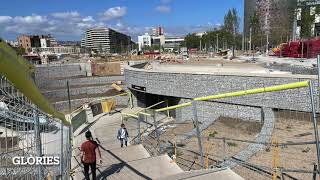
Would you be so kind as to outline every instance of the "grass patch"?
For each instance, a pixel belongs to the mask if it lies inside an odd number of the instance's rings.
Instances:
[[[215,131],[213,132],[211,132],[209,133],[209,137],[214,137],[219,133]]]
[[[233,142],[227,142],[227,145],[231,147],[237,147],[237,144]]]

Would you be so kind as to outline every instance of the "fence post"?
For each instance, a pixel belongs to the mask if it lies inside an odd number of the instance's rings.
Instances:
[[[277,180],[278,175],[279,171],[278,172],[279,162],[279,149],[278,142],[277,140],[273,140],[272,142],[273,148],[274,146],[273,162],[273,180]]]
[[[60,155],[60,170],[61,180],[65,179],[63,178],[64,172],[63,174],[64,168],[64,162],[63,149],[64,145],[63,147],[63,123],[61,122],[60,130],[61,130],[60,134],[61,138]]]
[[[318,168],[318,173],[320,172],[319,169],[320,163],[320,159],[319,155],[320,157],[319,141],[318,128],[317,123],[317,119],[314,100],[313,94],[314,94],[313,84],[311,80],[309,84],[310,96],[312,112],[313,125],[315,134],[316,147],[317,151]],[[320,173],[319,176],[320,178]]]
[[[209,134],[205,145],[207,146],[205,146],[206,150],[205,149],[206,152],[206,158],[205,165],[205,169],[209,169]]]
[[[194,119],[195,124],[196,128],[197,137],[198,139],[198,143],[200,155],[200,163],[202,166],[203,169],[204,167],[204,162],[203,151],[201,137],[201,133],[199,127],[199,123],[197,113],[197,101],[193,101],[192,104],[192,108]]]
[[[317,78],[318,82],[318,87],[317,85],[318,89],[317,88],[318,96],[318,109],[320,106],[320,93],[319,95],[320,89],[320,54],[318,54],[317,57],[317,65],[318,75],[317,73],[318,77],[318,80]]]
[[[141,114],[138,115],[137,124],[137,134],[136,143],[139,144],[140,144],[141,140],[141,132],[140,127],[141,129],[140,125],[141,119],[142,121],[143,115]]]
[[[224,136],[223,138],[223,158],[224,156],[223,160],[225,163],[226,159],[226,141]]]
[[[42,153],[41,140],[40,132],[39,121],[39,115],[36,109],[33,109],[34,123],[34,138],[36,147],[36,151],[37,157],[42,157]],[[37,179],[40,180],[43,178],[42,175],[42,169],[41,165],[37,165],[37,169],[36,167],[37,173]]]
[[[154,127],[155,129],[155,135],[157,139],[157,141],[159,148],[160,153],[161,151],[161,146],[160,142],[158,129],[156,119],[156,113],[157,112],[153,111],[152,115]]]
[[[318,167],[317,169],[317,164],[314,164],[313,173],[313,180],[316,180],[317,171]]]

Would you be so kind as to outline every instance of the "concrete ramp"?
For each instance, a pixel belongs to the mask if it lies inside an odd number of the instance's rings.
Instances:
[[[183,172],[175,175],[164,177],[157,180],[180,180],[184,179],[193,180],[243,180],[245,179],[241,177],[228,168],[224,169],[219,169],[201,170],[197,170],[195,171]]]
[[[100,167],[97,179],[116,179],[114,180],[123,179],[154,179],[179,173],[183,172],[175,163],[171,163],[171,159],[166,155],[154,157],[149,158],[136,160],[127,162],[117,163],[113,163],[108,166]]]
[[[99,148],[101,149],[102,158],[105,162],[106,165],[116,163],[127,162],[141,159],[145,159],[150,157],[150,155],[142,145],[141,144],[139,145],[134,145],[123,148],[108,150],[103,149],[103,147]]]

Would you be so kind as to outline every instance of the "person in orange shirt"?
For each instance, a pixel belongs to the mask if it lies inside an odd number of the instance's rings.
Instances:
[[[92,180],[96,180],[96,160],[97,160],[96,156],[98,155],[98,156],[100,163],[102,163],[101,154],[98,143],[97,142],[93,140],[92,135],[90,131],[85,132],[85,136],[87,140],[83,143],[82,144],[80,150],[81,148],[81,162],[83,163],[84,167],[84,172],[85,178],[86,180],[90,180],[89,175],[89,167],[91,168],[92,178]]]

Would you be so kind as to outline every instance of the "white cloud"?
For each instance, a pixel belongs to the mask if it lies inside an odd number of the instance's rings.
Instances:
[[[71,18],[76,18],[80,17],[80,14],[76,11],[73,11],[69,12],[60,12],[52,13],[51,15],[56,18],[62,18],[60,19]]]
[[[137,36],[148,32],[150,33],[153,27],[147,26],[137,26],[126,23],[122,17],[126,15],[128,9],[124,7],[113,7],[102,13],[97,16],[84,16],[76,11],[62,12],[58,12],[47,15],[40,15],[34,14],[27,16],[0,16],[0,33],[4,38],[9,37],[13,39],[20,34],[52,34],[59,40],[80,40],[83,33],[86,29],[94,27],[108,27],[129,35],[136,41]],[[189,33],[206,31],[217,26],[218,25],[210,22],[203,25],[193,26],[194,25],[186,26],[170,26],[164,27],[165,34],[170,35],[176,35],[181,36]],[[160,11],[168,13],[171,10],[169,6],[169,10],[165,8],[160,8]]]
[[[94,22],[95,21],[92,16],[88,16],[84,18],[81,20],[84,22]]]
[[[109,21],[114,19],[118,19],[121,18],[126,15],[127,12],[127,8],[125,7],[118,7],[120,6],[116,7],[110,8],[103,13],[101,15],[101,19],[105,21]]]
[[[0,27],[4,27],[0,29],[0,33],[3,34],[15,35],[16,36],[20,34],[46,34],[50,33],[59,36],[71,36],[73,37],[81,35],[85,29],[97,26],[102,24],[100,22],[96,23],[92,16],[82,16],[77,12],[57,12],[59,13],[54,13],[48,16],[43,16],[34,14],[30,16],[17,16],[13,17],[9,16],[0,16]]]
[[[0,24],[5,23],[7,23],[11,21],[12,19],[12,17],[8,16],[0,16]]]
[[[163,5],[159,5],[161,6],[158,6],[154,9],[157,11],[163,13],[170,13],[171,11],[171,7]]]
[[[15,23],[28,24],[36,24],[43,23],[47,22],[47,20],[46,16],[34,15],[30,15],[32,16],[17,16],[13,18],[13,22]]]

